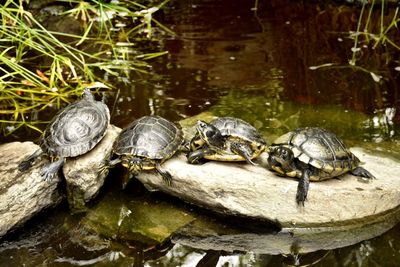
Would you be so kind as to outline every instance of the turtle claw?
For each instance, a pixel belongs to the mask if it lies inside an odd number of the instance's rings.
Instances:
[[[64,158],[60,157],[57,161],[52,162],[41,169],[40,174],[42,176],[43,180],[48,182],[52,180],[56,177],[57,174],[59,169],[63,166],[64,162]]]
[[[296,198],[296,202],[298,206],[303,206],[304,208],[304,204],[306,197],[306,195],[302,193],[298,192],[297,191]]]
[[[40,173],[40,174],[42,177],[44,181],[49,182],[53,180],[55,178],[56,174],[57,173],[52,172],[47,169],[44,168]]]
[[[250,164],[254,166],[258,166],[260,164],[256,163],[249,158],[245,160]]]
[[[165,183],[169,186],[173,185],[172,184],[172,176],[168,171],[162,170],[160,164],[156,164],[155,169],[156,167],[157,172],[161,175]]]
[[[304,170],[298,184],[296,196],[296,201],[299,206],[303,206],[304,208],[304,203],[307,197],[307,195],[309,187],[309,182],[310,184],[309,178],[310,174],[310,170]]]
[[[106,162],[101,163],[98,167],[98,175],[101,176],[106,175],[108,171],[109,167],[108,168],[108,163]]]
[[[168,172],[165,171],[162,175],[162,177],[165,183],[169,186],[173,185],[172,184],[172,175]]]
[[[373,175],[367,170],[361,167],[354,168],[351,172],[352,175],[357,176],[364,181],[366,181],[368,182],[374,179],[376,179],[377,178]]]

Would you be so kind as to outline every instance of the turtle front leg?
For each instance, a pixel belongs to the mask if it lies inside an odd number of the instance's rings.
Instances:
[[[161,175],[165,183],[169,186],[173,185],[172,184],[172,176],[169,172],[162,169],[160,164],[158,161],[155,165],[155,168],[157,172]]]
[[[361,167],[357,167],[351,171],[351,173],[352,175],[364,178],[363,180],[366,180],[368,182],[374,179],[376,179],[374,175],[373,175],[367,170]]]
[[[213,151],[207,147],[207,148],[200,149],[192,152],[189,152],[187,155],[187,159],[190,164],[198,164],[202,163],[199,161],[205,157],[205,156],[210,155],[214,152]]]
[[[98,174],[101,175],[106,174],[108,170],[109,169],[122,162],[121,161],[121,160],[118,156],[118,158],[111,160],[106,160],[99,165],[98,170]]]
[[[34,153],[29,156],[18,165],[19,172],[20,171],[26,171],[31,167],[34,160],[42,155],[43,151],[39,148]]]
[[[65,158],[61,157],[59,159],[43,167],[40,173],[40,174],[43,178],[45,181],[49,181],[53,179],[59,170],[63,165],[65,161]]]
[[[247,162],[253,165],[259,165],[252,161],[251,157],[253,152],[251,148],[248,144],[238,143],[233,142],[230,147],[232,152],[239,155],[244,158]]]
[[[298,183],[296,198],[296,201],[298,205],[304,206],[304,201],[306,200],[310,182],[309,177],[311,173],[311,171],[307,169],[305,170],[303,170],[302,175]]]

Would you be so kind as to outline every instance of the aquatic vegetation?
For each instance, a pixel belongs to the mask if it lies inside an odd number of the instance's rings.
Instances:
[[[374,82],[380,82],[383,77],[382,72],[377,66],[369,66],[366,57],[372,57],[374,54],[376,58],[384,57],[387,66],[392,59],[387,56],[388,52],[392,49],[396,50],[400,50],[400,44],[398,38],[398,28],[397,24],[400,22],[399,7],[393,7],[389,10],[388,1],[363,1],[357,22],[356,29],[345,33],[346,37],[353,40],[353,45],[349,48],[351,52],[351,57],[348,61],[349,64],[327,63],[316,66],[310,66],[311,71],[321,68],[350,68],[354,70],[369,73]],[[398,65],[394,70],[398,70]]]
[[[117,3],[106,3],[102,1],[68,1],[68,5],[55,6],[34,8],[34,4],[29,6],[22,0],[16,1],[8,0],[0,8],[0,47],[2,51],[0,55],[0,131],[6,135],[23,126],[39,131],[37,125],[44,122],[36,120],[37,114],[49,107],[59,107],[82,94],[83,89],[89,86],[103,89],[112,87],[108,82],[108,77],[116,76],[121,79],[140,73],[147,73],[150,69],[150,65],[145,61],[167,53],[158,51],[149,53],[140,51],[138,43],[148,41],[156,41],[156,32],[172,33],[152,17],[167,1],[152,7],[147,7],[135,2],[127,1],[121,1]]]
[[[359,46],[362,45],[361,41],[358,39],[359,35],[363,35],[365,38],[364,43],[369,44],[372,40],[373,44],[372,48],[375,49],[379,45],[384,45],[389,44],[395,48],[400,50],[400,44],[396,44],[394,40],[388,35],[391,30],[398,31],[397,27],[397,23],[400,22],[400,18],[398,14],[399,10],[399,7],[396,8],[392,17],[388,24],[385,19],[386,13],[384,0],[381,4],[379,24],[379,33],[373,33],[374,27],[372,21],[372,15],[374,8],[375,0],[373,0],[369,8],[367,18],[365,22],[363,20],[365,13],[366,2],[363,2],[362,8],[360,14],[358,21],[356,33],[351,33],[351,36],[354,36],[354,45],[351,50],[353,52],[351,60],[349,62],[350,65],[356,65],[356,53],[360,50]],[[364,27],[363,31],[360,30],[363,25]]]

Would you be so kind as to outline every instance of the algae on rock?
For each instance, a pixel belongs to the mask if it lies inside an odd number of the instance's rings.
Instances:
[[[143,201],[143,199],[135,199],[126,195],[126,193],[119,193],[115,192],[107,195],[96,207],[92,209],[82,221],[82,226],[103,236],[118,240],[133,240],[148,244],[154,244],[161,243],[168,239],[175,231],[194,220],[194,217],[183,210],[163,201],[156,201],[154,198]]]

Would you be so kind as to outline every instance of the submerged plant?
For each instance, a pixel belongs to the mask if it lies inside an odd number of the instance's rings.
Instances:
[[[94,84],[104,88],[112,87],[104,77],[112,75],[119,77],[123,76],[128,77],[134,73],[146,73],[150,67],[146,60],[165,54],[165,52],[143,53],[134,48],[137,42],[154,38],[152,25],[157,25],[157,29],[170,32],[151,16],[168,1],[166,1],[157,6],[149,8],[132,1],[112,1],[108,3],[98,0],[88,2],[75,0],[64,1],[70,8],[62,11],[58,16],[45,14],[45,7],[34,10],[28,9],[24,0],[7,0],[0,8],[0,123],[2,134],[8,134],[22,126],[26,126],[39,131],[37,124],[42,122],[35,120],[31,120],[36,114],[50,106],[58,108],[64,103],[68,103],[76,96],[81,94],[83,89]],[[45,25],[49,21],[62,26]],[[49,16],[41,22],[41,15]]]

